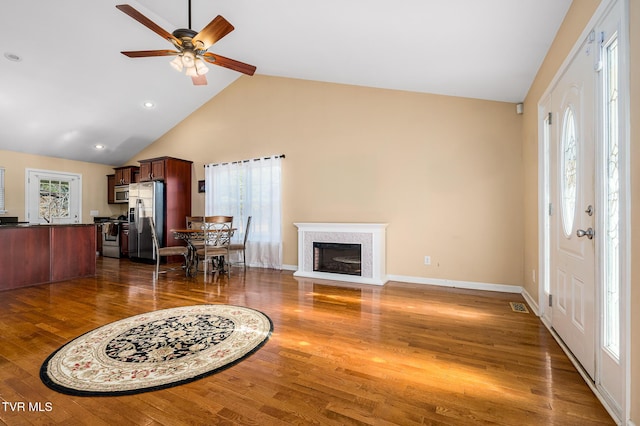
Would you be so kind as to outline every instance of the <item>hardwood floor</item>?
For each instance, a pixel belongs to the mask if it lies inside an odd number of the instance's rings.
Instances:
[[[481,424],[516,425],[601,425],[614,423],[536,315],[512,312],[509,301],[524,302],[520,295],[462,290],[391,282],[382,287],[296,279],[288,271],[234,268],[230,282],[224,276],[216,280],[186,279],[178,271],[152,281],[153,266],[99,257],[97,277],[0,292],[0,423],[10,425],[53,424],[76,425],[138,425],[291,424],[458,425]],[[275,329],[270,339],[259,351],[237,365],[196,382],[158,391],[122,397],[73,397],[54,392],[40,383],[39,368],[48,355],[74,337],[107,323],[147,311],[203,303],[239,304],[262,311],[272,319]]]

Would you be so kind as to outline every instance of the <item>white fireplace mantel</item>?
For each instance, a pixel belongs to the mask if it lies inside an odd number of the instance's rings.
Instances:
[[[298,269],[293,276],[300,277],[345,281],[369,284],[383,285],[387,282],[386,271],[386,230],[387,224],[383,223],[293,223],[298,229]],[[313,270],[313,242],[361,244],[361,276],[348,275],[337,273],[318,272]]]

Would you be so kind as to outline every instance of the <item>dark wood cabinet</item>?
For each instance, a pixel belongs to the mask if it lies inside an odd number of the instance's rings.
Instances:
[[[155,180],[165,180],[166,176],[166,170],[165,170],[167,162],[166,160],[156,160],[151,163],[152,177]]]
[[[151,162],[143,161],[144,162],[140,162],[140,182],[152,181],[152,168],[151,170],[152,165]]]
[[[115,200],[114,196],[115,184],[116,179],[115,174],[110,174],[112,175],[107,175],[107,196],[108,204],[114,204]]]
[[[120,249],[122,257],[129,257],[129,223],[120,223]]]
[[[185,228],[185,216],[191,216],[192,193],[191,189],[192,181],[192,161],[184,160],[171,157],[159,157],[140,161],[140,181],[150,181],[155,180],[164,181],[165,189],[165,222],[163,226],[163,232],[164,238],[162,243],[165,247],[170,246],[182,245],[182,241],[175,239],[170,231],[174,229]],[[175,260],[180,261],[177,257]]]
[[[0,270],[2,274],[0,278],[0,290],[16,288],[45,283],[68,280],[81,277],[96,276],[96,240],[97,236],[96,225],[79,225],[49,225],[5,227],[0,228],[0,240],[10,250],[0,250]]]
[[[165,180],[166,175],[165,170],[168,157],[164,157],[153,159],[140,161],[140,182],[148,181]]]
[[[135,183],[134,175],[139,171],[139,166],[125,166],[123,167],[114,168],[115,172],[115,185],[127,185],[131,183]]]
[[[96,227],[96,255],[102,255],[102,228],[101,224],[97,224]]]

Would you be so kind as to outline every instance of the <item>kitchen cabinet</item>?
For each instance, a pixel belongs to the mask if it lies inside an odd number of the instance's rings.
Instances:
[[[139,171],[139,166],[125,166],[123,167],[114,168],[115,172],[115,185],[127,185],[131,183],[135,183],[134,175]]]
[[[102,244],[102,227],[100,224],[96,224],[96,255],[102,255],[102,249],[103,251]]]
[[[165,170],[166,164],[168,157],[164,157],[160,158],[140,161],[140,182],[160,180],[162,181],[165,180]]]
[[[163,240],[161,243],[164,247],[181,245],[181,241],[174,238],[171,229],[175,229],[184,228],[186,216],[191,216],[192,193],[191,187],[192,183],[192,161],[185,160],[171,157],[160,157],[144,160],[140,160],[140,182],[157,180],[164,182],[165,200],[165,221],[163,225]]]
[[[120,249],[122,257],[129,257],[129,224],[125,222],[120,224]]]
[[[114,194],[116,178],[114,173],[110,175],[107,175],[107,196],[108,204],[113,204],[115,203]]]
[[[97,236],[96,225],[92,224],[71,224],[69,225],[43,225],[4,227],[0,228],[0,239],[9,250],[0,250],[0,270],[2,274],[0,281],[0,290],[5,290],[39,284],[55,282],[96,275],[96,240]]]

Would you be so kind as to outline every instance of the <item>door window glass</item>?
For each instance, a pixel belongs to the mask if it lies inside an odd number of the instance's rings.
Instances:
[[[570,106],[566,108],[564,115],[561,144],[561,166],[562,218],[563,227],[566,237],[572,233],[575,211],[577,188],[577,155],[576,124],[573,110]]]
[[[65,219],[69,218],[70,214],[69,198],[70,194],[70,182],[62,180],[41,179],[39,183],[40,188],[39,209],[39,218],[44,219],[47,223],[51,223],[54,218],[61,219]]]

